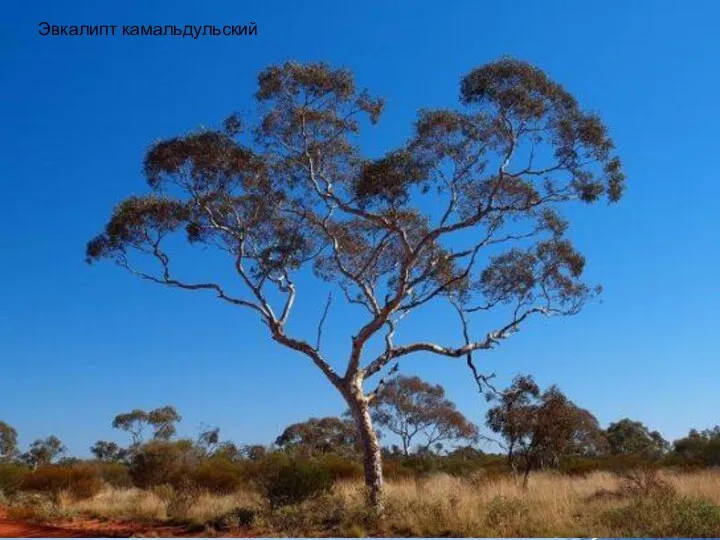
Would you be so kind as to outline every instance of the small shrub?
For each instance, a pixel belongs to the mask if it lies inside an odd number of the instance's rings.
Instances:
[[[19,489],[23,481],[24,476],[29,472],[25,467],[11,463],[0,463],[0,493],[7,495],[12,495]]]
[[[559,471],[570,476],[585,477],[599,470],[601,465],[596,459],[582,458],[570,458],[572,459],[565,460],[560,463]]]
[[[103,482],[96,468],[88,465],[63,466],[57,465],[47,465],[40,467],[34,471],[24,476],[22,484],[20,488],[25,491],[38,491],[49,495],[56,501],[62,492],[75,499],[84,499],[92,497],[102,489]]]
[[[650,465],[631,468],[617,473],[621,479],[621,491],[627,495],[633,497],[646,497],[655,493],[668,492],[673,492],[673,487],[661,478],[659,469]]]
[[[170,441],[151,441],[145,444],[134,452],[130,465],[129,474],[134,484],[138,487],[145,489],[164,484],[175,486],[181,486],[190,482],[199,462],[199,458],[191,440]]]
[[[100,476],[103,481],[109,485],[116,488],[127,488],[132,486],[132,480],[127,466],[120,463],[98,463],[97,465]]]
[[[243,471],[240,466],[222,457],[214,457],[202,462],[194,473],[194,481],[198,488],[203,489],[216,494],[229,494],[238,490],[243,485]]]
[[[333,478],[327,470],[311,462],[294,461],[280,463],[266,469],[265,474],[260,480],[260,485],[265,494],[272,509],[282,506],[299,503],[321,493],[329,491],[333,484]]]
[[[403,458],[401,462],[403,466],[413,471],[416,476],[427,476],[438,470],[438,460],[434,455],[416,454],[411,455]]]
[[[152,487],[152,492],[162,501],[165,503],[167,516],[172,519],[184,521],[188,516],[192,507],[196,502],[200,494],[195,487],[189,484],[182,486],[174,486],[167,484]]]
[[[410,478],[415,476],[415,471],[404,465],[397,459],[385,459],[383,462],[383,473],[385,478],[389,480],[396,480]]]
[[[509,498],[501,496],[496,496],[489,503],[485,520],[485,525],[492,530],[495,536],[510,537],[532,536],[533,528],[528,507],[522,500],[515,498]]]
[[[176,490],[174,495],[168,502],[166,507],[167,514],[170,518],[183,520],[187,518],[191,509],[198,499],[199,494],[196,490],[189,489]]]
[[[363,477],[363,468],[361,463],[336,455],[329,454],[321,458],[317,463],[319,467],[326,470],[335,481],[342,480],[358,479]]]

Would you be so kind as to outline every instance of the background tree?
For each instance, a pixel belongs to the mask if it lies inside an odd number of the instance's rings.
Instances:
[[[280,436],[276,439],[275,444],[284,450],[292,451],[310,457],[322,455],[331,453],[346,456],[354,455],[358,448],[358,440],[355,425],[350,421],[335,417],[327,417],[323,418],[311,418],[305,422],[293,424],[287,427]]]
[[[251,445],[244,445],[240,453],[241,456],[251,461],[259,461],[265,457],[269,453],[266,447],[262,445],[258,444],[253,444]]]
[[[493,399],[498,403],[487,411],[487,425],[492,431],[501,435],[504,441],[503,446],[507,452],[508,463],[515,476],[522,466],[523,476],[523,487],[527,486],[529,475],[532,469],[548,465],[559,466],[561,457],[571,455],[596,455],[604,449],[604,441],[597,420],[588,411],[579,408],[562,393],[556,386],[552,386],[542,393],[538,386],[530,376],[517,376],[507,390],[499,392]]]
[[[91,453],[100,461],[107,461],[111,462],[116,461],[121,461],[127,457],[127,451],[119,446],[116,442],[99,440],[90,449]]]
[[[0,462],[8,462],[12,460],[16,457],[18,449],[17,442],[17,431],[11,426],[4,421],[0,421]]]
[[[60,439],[53,435],[43,439],[35,440],[30,446],[27,452],[22,455],[21,459],[33,468],[51,463],[67,452],[65,447]]]
[[[170,440],[176,433],[176,424],[183,419],[173,406],[165,406],[149,411],[146,419],[153,429],[153,440]]]
[[[200,448],[205,455],[209,455],[215,452],[220,444],[220,429],[216,427],[217,428],[212,428],[202,431],[198,437],[197,444],[198,448]]]
[[[607,429],[606,434],[611,453],[615,455],[633,455],[647,459],[657,459],[667,452],[670,446],[658,431],[650,431],[643,423],[625,418],[615,423],[611,423]]]
[[[147,420],[147,414],[144,410],[136,409],[130,412],[118,414],[114,419],[112,423],[113,428],[128,432],[131,437],[131,447],[136,447],[143,443],[143,433]]]
[[[573,456],[596,456],[607,450],[607,442],[597,420],[589,411],[579,408],[562,393],[557,386],[553,385],[543,393],[540,398],[536,412],[534,435],[539,441],[537,451],[541,467],[548,465],[558,468],[562,457]]]
[[[673,444],[673,454],[681,459],[681,463],[698,466],[711,467],[716,467],[720,466],[720,425],[713,428],[704,430],[701,433],[694,429],[690,430],[688,436],[677,440]]]
[[[152,438],[155,440],[169,440],[176,434],[176,423],[181,421],[181,417],[174,407],[170,406],[165,406],[160,408],[154,409],[148,412],[141,409],[135,409],[131,412],[118,414],[113,420],[112,427],[118,429],[128,432],[132,437],[131,448],[134,448],[142,444],[144,440],[144,433],[147,428],[152,428]]]
[[[486,415],[486,424],[494,432],[500,435],[505,442],[501,445],[507,453],[508,465],[515,475],[517,471],[518,463],[516,457],[517,451],[528,446],[526,439],[532,436],[536,403],[541,391],[538,386],[530,376],[516,376],[508,389],[490,397],[498,402],[495,406],[489,409]]]
[[[409,455],[413,442],[422,439],[417,450],[427,452],[438,443],[449,442],[456,443],[476,440],[478,433],[477,428],[456,409],[456,405],[445,397],[445,392],[442,386],[429,384],[416,377],[400,376],[392,379],[377,392],[372,404],[372,419],[380,427],[386,429],[400,438],[402,451],[405,456]]]
[[[585,262],[565,234],[568,224],[557,211],[561,204],[576,201],[619,200],[625,180],[606,129],[597,115],[583,112],[575,98],[536,67],[507,58],[472,70],[461,82],[462,110],[421,110],[409,142],[375,160],[362,157],[357,138],[365,119],[377,123],[384,103],[356,87],[350,72],[321,63],[272,65],[260,73],[256,95],[259,115],[247,130],[237,114],[229,117],[221,129],[205,129],[152,144],[145,157],[144,170],[152,194],[129,197],[117,206],[103,232],[87,244],[87,261],[109,259],[142,279],[177,289],[213,292],[221,301],[255,312],[276,342],[305,355],[344,397],[355,419],[364,454],[365,479],[373,507],[382,510],[382,470],[380,446],[370,416],[371,393],[363,385],[393,361],[420,352],[472,361],[472,352],[492,348],[532,316],[576,314],[596,291],[581,280]],[[321,350],[322,329],[332,307],[325,303],[315,336],[292,335],[287,327],[298,293],[295,277],[306,267],[339,291],[349,305],[362,311],[366,319],[353,330],[344,365],[333,365]],[[458,312],[464,343],[450,346],[430,341],[394,342],[400,320],[433,301],[449,300]],[[225,254],[243,289],[235,294],[227,284],[212,280],[190,281],[180,277],[168,238],[183,233],[189,243],[216,249]],[[469,326],[470,314],[493,309],[505,321],[473,340]],[[377,356],[367,346],[375,338],[386,345]]]

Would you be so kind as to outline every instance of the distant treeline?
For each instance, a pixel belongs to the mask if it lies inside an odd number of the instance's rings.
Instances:
[[[478,444],[487,437],[455,408],[440,385],[430,385],[415,377],[397,377],[382,388],[373,404],[373,417],[383,434],[391,434],[399,443],[383,447],[385,476],[389,479],[409,477],[441,472],[456,476],[513,474],[527,483],[531,470],[550,469],[573,475],[583,475],[598,470],[622,471],[642,467],[706,468],[720,466],[720,427],[690,433],[672,444],[640,422],[624,418],[602,429],[591,412],[576,406],[555,386],[541,392],[530,376],[517,377],[508,389],[491,392],[486,424],[503,453],[485,453]],[[104,483],[120,487],[189,486],[215,493],[230,493],[249,482],[271,494],[275,482],[284,486],[277,497],[279,501],[295,488],[309,491],[340,479],[361,478],[363,474],[361,447],[349,416],[314,418],[288,426],[271,445],[240,445],[221,439],[219,428],[205,430],[193,439],[177,437],[177,424],[182,417],[174,407],[168,406],[148,411],[138,409],[115,416],[111,426],[130,435],[127,447],[111,441],[97,441],[91,448],[94,459],[80,459],[68,456],[64,445],[56,435],[35,441],[22,453],[18,447],[16,429],[0,421],[0,491],[6,494],[18,491],[73,492],[78,496],[88,496],[100,490]]]

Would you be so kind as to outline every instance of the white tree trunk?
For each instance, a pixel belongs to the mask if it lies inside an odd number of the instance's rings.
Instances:
[[[381,449],[377,435],[372,423],[369,406],[369,401],[362,391],[361,383],[357,382],[347,389],[344,393],[356,423],[363,453],[364,475],[370,505],[377,514],[382,514],[384,510],[382,460]]]

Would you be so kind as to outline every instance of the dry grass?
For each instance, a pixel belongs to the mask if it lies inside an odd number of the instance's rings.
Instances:
[[[667,474],[666,477],[670,482],[681,494],[706,500],[716,505],[720,506],[720,470],[707,470],[692,473],[678,474]]]
[[[180,519],[195,523],[204,523],[239,507],[256,507],[260,505],[260,499],[257,494],[247,491],[239,491],[231,495],[214,495],[203,493],[194,496],[183,515],[173,515],[172,510],[174,493],[163,490],[148,491],[135,488],[129,489],[107,488],[92,498],[78,501],[67,498],[61,498],[60,505],[67,513],[78,513],[98,517],[122,520],[157,521],[165,521],[171,519]]]
[[[584,479],[544,473],[534,476],[527,491],[520,488],[509,477],[490,480],[461,479],[443,475],[437,475],[424,480],[406,480],[387,484],[388,525],[393,533],[413,536],[444,535],[478,536],[545,536],[562,531],[568,533],[561,536],[579,536],[589,520],[581,518],[593,516],[611,506],[607,501],[592,501],[593,495],[601,490],[611,491],[618,488],[618,481],[608,473],[596,473]],[[354,484],[342,484],[336,487],[336,496],[343,498],[347,506],[359,505],[362,501],[362,491]]]
[[[609,473],[597,472],[585,477],[572,477],[549,473],[533,474],[528,490],[521,489],[509,478],[457,478],[445,475],[437,475],[425,479],[396,481],[387,483],[387,518],[380,532],[387,535],[418,536],[436,536],[591,537],[616,535],[619,531],[604,517],[608,511],[628,507],[633,501],[621,495],[621,481]],[[256,492],[244,491],[225,496],[203,494],[193,497],[181,516],[172,516],[173,494],[156,491],[106,489],[90,499],[77,501],[61,497],[60,504],[65,512],[117,519],[165,521],[174,518],[197,524],[207,523],[238,508],[255,509],[261,518],[257,523],[257,534],[319,535],[324,534],[357,536],[371,533],[372,526],[364,511],[364,491],[359,482],[343,482],[336,485],[331,494],[271,513]],[[702,499],[720,506],[720,471],[704,471],[695,473],[664,473],[663,477],[681,496]]]

